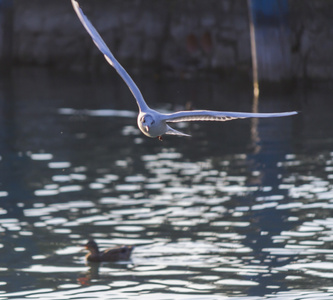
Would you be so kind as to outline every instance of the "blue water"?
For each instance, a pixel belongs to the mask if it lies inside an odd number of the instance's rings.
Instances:
[[[111,74],[90,77],[76,74],[57,74],[43,70],[20,69],[3,79],[0,86],[0,204],[0,299],[182,299],[332,299],[333,233],[333,170],[331,92],[328,88],[315,87],[309,90],[267,91],[261,94],[257,107],[260,112],[302,110],[301,114],[295,117],[264,120],[238,120],[222,123],[180,124],[179,130],[192,134],[191,138],[167,136],[163,142],[143,136],[136,127],[136,105],[125,85]],[[178,110],[186,107],[242,111],[252,111],[253,104],[250,85],[227,81],[218,77],[182,80],[177,78],[156,80],[148,76],[137,76],[136,80],[151,106],[163,110]],[[125,244],[136,246],[130,261],[87,265],[81,245],[93,237],[102,248]]]

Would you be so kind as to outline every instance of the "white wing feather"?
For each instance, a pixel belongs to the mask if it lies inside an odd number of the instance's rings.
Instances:
[[[206,110],[194,110],[192,111],[182,111],[174,113],[168,114],[163,114],[163,119],[167,122],[172,122],[195,121],[227,121],[235,119],[250,118],[261,118],[282,117],[289,116],[297,114],[296,110],[291,112],[271,113],[255,113],[233,112],[212,111]]]
[[[174,135],[185,136],[190,137],[191,135],[186,134],[182,132],[176,130],[167,125],[167,129],[169,129],[164,133],[170,135]]]
[[[74,9],[84,27],[87,31],[100,51],[104,54],[105,58],[111,66],[113,66],[125,82],[131,91],[137,102],[140,111],[144,111],[149,109],[139,89],[132,79],[123,67],[119,63],[113,55],[97,31],[86,16],[85,16],[83,12],[79,6],[78,2],[74,0],[71,0]]]
[[[195,110],[193,111],[182,111],[169,114],[162,114],[155,112],[154,113],[158,115],[159,121],[170,122],[197,121],[225,121],[244,118],[260,118],[283,117],[297,114],[297,111],[277,113],[254,113],[232,112],[227,112],[203,110]],[[123,67],[119,63],[113,55],[97,31],[85,15],[79,6],[78,2],[74,0],[71,0],[74,9],[79,19],[91,37],[98,48],[103,54],[108,63],[115,68],[115,69],[125,82],[131,91],[136,100],[138,107],[141,112],[154,111],[150,110],[137,86]],[[165,134],[189,136],[172,128],[168,125]]]

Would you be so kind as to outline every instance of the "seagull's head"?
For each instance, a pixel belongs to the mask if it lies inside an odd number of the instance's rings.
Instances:
[[[147,112],[140,112],[137,119],[137,123],[139,128],[143,134],[151,138],[159,137],[166,133],[168,129],[168,126],[165,121],[161,116],[164,116],[156,111],[150,110]]]
[[[150,135],[150,131],[152,126],[154,125],[155,121],[152,115],[148,114],[142,114],[138,120],[138,125],[140,129],[144,134],[149,135]]]
[[[156,116],[152,113],[140,113],[137,120],[138,126],[142,133],[149,137],[153,138],[161,135],[165,133],[165,129],[163,125],[166,122],[161,123]]]

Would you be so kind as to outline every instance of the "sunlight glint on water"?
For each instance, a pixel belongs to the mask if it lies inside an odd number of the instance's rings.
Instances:
[[[333,174],[332,133],[320,127],[320,122],[311,123],[311,128],[298,119],[264,120],[254,129],[250,121],[228,122],[224,124],[197,124],[193,126],[182,125],[182,130],[193,135],[192,139],[168,137],[162,142],[142,137],[136,126],[135,103],[128,101],[130,96],[110,80],[105,87],[95,82],[83,88],[82,82],[77,83],[60,78],[41,85],[50,87],[46,90],[31,90],[31,80],[17,76],[15,94],[13,113],[17,117],[2,126],[0,138],[9,136],[14,140],[3,138],[1,145],[0,228],[1,237],[0,299],[135,299],[142,296],[146,299],[310,299],[328,299],[333,297],[331,285],[333,256],[332,245],[333,237]],[[162,95],[161,102],[169,103],[173,98],[178,107],[185,104],[183,99],[192,94],[191,100],[199,107],[210,105],[212,109],[251,110],[248,91],[235,86],[231,93],[221,81],[173,82],[170,94]],[[117,245],[135,245],[131,261],[86,265],[82,245],[93,237],[103,249]],[[268,97],[261,100],[261,111],[290,111],[291,98],[285,102]],[[95,90],[117,92],[122,101],[115,102],[111,96],[90,101]],[[322,101],[326,95],[309,95],[308,103]],[[168,89],[170,83],[161,81],[155,90]],[[321,121],[331,123],[332,117],[323,112]],[[259,140],[252,141],[251,134],[253,130],[257,131]],[[149,80],[146,87],[149,92],[155,83]],[[212,95],[211,104],[204,100],[207,94]],[[230,99],[230,94],[236,100],[231,103],[222,99]],[[314,139],[311,131],[315,132],[316,146],[311,146]],[[9,99],[13,93],[0,92]],[[151,103],[158,108],[161,103]]]

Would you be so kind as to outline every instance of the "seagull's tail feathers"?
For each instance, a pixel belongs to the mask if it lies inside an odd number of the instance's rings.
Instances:
[[[168,130],[164,133],[170,135],[174,135],[185,136],[190,137],[190,135],[183,133],[172,128],[168,125],[167,124],[167,128]]]

